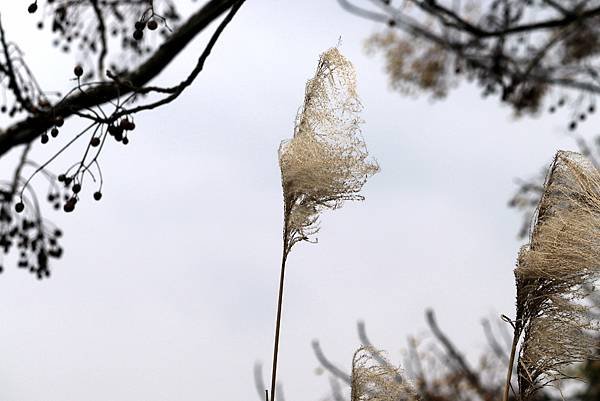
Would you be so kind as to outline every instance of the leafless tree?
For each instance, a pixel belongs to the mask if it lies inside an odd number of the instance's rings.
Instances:
[[[110,140],[126,145],[135,126],[134,118],[140,113],[160,107],[173,101],[194,82],[222,33],[243,4],[245,0],[209,0],[185,19],[177,11],[176,2],[169,0],[37,0],[23,6],[31,15],[32,28],[51,29],[57,51],[74,52],[73,73],[75,85],[65,96],[48,95],[52,88],[42,88],[15,40],[4,28],[0,18],[0,87],[4,95],[0,110],[9,117],[10,125],[0,128],[0,157],[21,147],[21,157],[13,173],[0,183],[0,257],[15,248],[20,251],[19,266],[42,278],[50,276],[49,258],[59,258],[63,252],[59,242],[62,232],[42,216],[38,196],[30,182],[35,175],[43,175],[50,181],[50,189],[47,198],[55,208],[70,212],[74,211],[85,177],[95,182],[94,199],[100,200],[102,196],[102,175],[98,157]],[[161,87],[149,85],[193,39],[216,20],[220,20],[196,62],[179,82],[171,86]],[[55,140],[68,117],[87,121],[87,128],[79,132],[63,132],[60,137],[66,137],[64,146],[49,159],[38,163],[27,158],[32,145],[39,140],[43,144]],[[54,159],[77,140],[88,142],[83,155],[65,173],[54,175],[48,167]]]
[[[428,93],[435,98],[444,98],[451,89],[465,81],[475,82],[485,96],[494,96],[512,107],[516,115],[534,115],[562,112],[566,117],[565,129],[573,134],[581,153],[593,159],[598,166],[598,139],[585,139],[577,129],[591,120],[597,108],[597,97],[600,92],[600,0],[493,0],[482,2],[461,0],[337,0],[346,11],[366,19],[381,22],[384,28],[367,40],[369,51],[383,53],[391,86],[404,94]],[[539,199],[544,175],[540,174],[534,178],[519,182],[519,188],[508,204],[522,211],[524,215],[520,236],[524,237],[528,232],[533,210]]]
[[[425,90],[436,96],[445,96],[451,83],[464,77],[476,81],[487,95],[497,94],[502,101],[509,103],[518,113],[535,113],[540,109],[543,100],[556,91],[575,90],[582,99],[590,100],[581,113],[594,112],[593,100],[600,91],[598,76],[597,60],[600,49],[598,22],[600,18],[600,2],[589,0],[564,0],[560,1],[542,0],[495,0],[487,2],[420,0],[337,0],[345,9],[359,16],[382,22],[392,29],[373,38],[376,47],[385,52],[391,81],[403,87]]]

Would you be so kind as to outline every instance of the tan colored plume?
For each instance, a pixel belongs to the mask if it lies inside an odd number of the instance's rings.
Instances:
[[[363,346],[357,350],[354,354],[352,362],[351,387],[351,401],[416,401],[419,399],[414,388],[411,384],[402,374],[400,370],[389,363],[383,356],[381,352],[370,346]]]
[[[284,200],[284,208],[287,238],[286,248],[288,252],[294,244],[302,240],[307,240],[318,231],[317,221],[320,210],[340,208],[345,200],[363,200],[359,193],[367,178],[379,170],[377,163],[369,159],[367,149],[360,131],[361,120],[359,114],[362,109],[356,90],[356,80],[353,65],[336,48],[332,48],[321,55],[315,76],[307,82],[304,103],[297,115],[293,139],[283,141],[279,149],[279,162],[281,171]]]
[[[286,261],[293,246],[300,241],[307,241],[318,232],[318,217],[322,210],[339,208],[347,200],[363,200],[359,193],[369,177],[379,170],[377,163],[370,159],[360,129],[361,120],[359,114],[363,110],[357,94],[355,72],[351,63],[335,48],[331,48],[320,56],[315,76],[307,82],[303,105],[297,114],[293,138],[281,143],[278,153],[283,191],[284,211],[283,249],[280,274],[271,383],[270,401],[276,401],[277,366]]]
[[[517,292],[517,308],[514,349],[519,338],[524,335],[518,358],[517,373],[521,398],[527,399],[544,386],[555,383],[566,377],[566,368],[572,364],[593,357],[597,342],[592,335],[598,334],[598,322],[593,319],[586,302],[586,297],[590,295],[592,285],[600,276],[600,173],[584,156],[559,150],[549,170],[528,245],[522,248],[515,273]]]

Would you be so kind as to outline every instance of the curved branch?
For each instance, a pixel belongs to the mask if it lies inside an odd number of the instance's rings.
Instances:
[[[493,397],[481,384],[479,376],[474,372],[467,362],[464,357],[457,349],[454,345],[438,326],[433,310],[430,309],[426,311],[426,320],[433,334],[436,338],[443,346],[450,361],[453,361],[462,372],[468,382],[482,397],[485,401],[490,401]]]
[[[425,12],[436,17],[446,17],[453,21],[453,27],[479,38],[483,38],[500,37],[508,35],[521,34],[526,32],[558,28],[567,26],[578,21],[598,16],[600,15],[600,7],[594,7],[580,12],[574,11],[563,13],[562,17],[532,22],[508,27],[496,30],[486,30],[469,22],[450,9],[441,5],[435,1],[413,1],[412,3],[416,5]]]
[[[257,391],[260,400],[263,401],[269,401],[265,399],[265,389],[266,389],[264,380],[263,379],[262,369],[262,365],[260,362],[256,362],[253,370],[255,387]]]
[[[118,118],[124,115],[152,109],[161,106],[170,102],[177,98],[187,87],[189,87],[202,70],[206,60],[210,54],[220,35],[228,24],[233,18],[243,3],[243,1],[240,1],[232,7],[230,11],[220,24],[213,34],[204,50],[200,56],[195,67],[187,78],[175,87],[163,89],[167,93],[172,93],[168,96],[155,102],[124,110],[116,114],[113,118]]]
[[[16,123],[4,130],[0,130],[0,156],[4,154],[17,145],[29,143],[48,129],[52,127],[57,116],[68,117],[81,110],[103,104],[132,92],[134,88],[143,86],[162,72],[179,53],[201,32],[212,22],[233,6],[241,4],[245,0],[211,0],[193,15],[157,49],[151,57],[140,65],[137,69],[114,81],[102,83],[84,93],[78,93],[67,98],[55,106],[52,110],[31,116],[24,120]]]
[[[17,192],[21,175],[23,169],[26,164],[28,155],[31,149],[31,144],[27,144],[24,148],[17,166],[14,173],[13,180],[8,198],[5,198],[6,201],[11,202]]]
[[[347,384],[351,384],[351,376],[336,366],[326,358],[322,350],[318,341],[313,339],[312,345],[314,353],[318,360],[324,368],[336,377],[342,380]]]
[[[389,17],[383,14],[378,13],[359,7],[351,3],[347,0],[338,0],[338,2],[342,8],[349,12],[361,17],[367,18],[377,22],[387,22],[391,19]]]
[[[369,352],[373,358],[382,366],[384,366],[390,370],[390,371],[394,371],[394,367],[390,365],[386,359],[382,357],[380,353],[373,351],[376,349],[371,342],[368,337],[366,331],[366,327],[364,321],[360,321],[357,323],[357,327],[359,338],[364,345],[370,348]],[[400,374],[395,374],[395,380],[399,383],[403,383],[404,379]]]
[[[98,4],[98,0],[92,0],[92,4],[94,12],[98,21],[98,27],[100,35],[101,51],[98,60],[98,73],[101,78],[104,73],[104,65],[108,50],[107,47],[106,28],[102,11]]]

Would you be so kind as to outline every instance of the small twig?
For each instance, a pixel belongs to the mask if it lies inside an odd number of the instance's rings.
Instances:
[[[31,147],[31,142],[25,146],[16,169],[15,170],[11,187],[8,197],[7,201],[10,203],[12,200],[18,189],[21,174],[24,167],[27,163],[27,157],[30,151]]]

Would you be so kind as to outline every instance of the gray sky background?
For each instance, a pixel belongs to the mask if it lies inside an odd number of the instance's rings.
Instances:
[[[520,244],[516,237],[521,217],[506,207],[517,177],[528,178],[550,161],[557,149],[575,148],[563,131],[566,117],[514,120],[510,110],[493,99],[483,101],[475,87],[462,86],[442,102],[405,98],[389,90],[381,58],[365,56],[364,39],[380,27],[345,13],[334,0],[293,2],[249,0],[226,30],[194,85],[172,104],[136,118],[137,127],[127,148],[111,142],[101,159],[105,179],[104,198],[98,203],[92,200],[93,188],[85,188],[75,214],[49,214],[65,230],[65,257],[53,265],[53,278],[41,282],[11,266],[0,277],[0,399],[6,401],[257,400],[251,373],[255,360],[263,361],[268,381],[281,247],[282,199],[276,150],[281,140],[292,136],[294,116],[302,100],[305,82],[314,72],[319,54],[342,39],[342,52],[355,63],[364,110],[364,138],[383,170],[366,184],[366,200],[323,215],[318,245],[298,244],[288,262],[279,374],[288,401],[320,399],[329,393],[327,379],[313,372],[318,365],[309,342],[318,337],[329,358],[347,368],[358,344],[355,321],[364,319],[373,342],[399,363],[407,335],[424,331],[423,310],[434,307],[442,327],[473,358],[486,347],[479,319],[494,313],[514,314],[513,266]],[[69,88],[74,61],[53,51],[50,33],[37,31],[25,3],[0,0],[2,19],[8,34],[22,46],[28,62],[47,88]],[[155,82],[176,83],[189,71],[208,37],[203,34]],[[82,153],[79,147],[52,164],[53,171],[60,172]],[[54,141],[46,147],[36,146],[38,160],[47,157],[64,142]],[[61,133],[62,141],[77,129],[78,123],[69,119]],[[1,177],[10,175],[10,157],[0,161]]]

